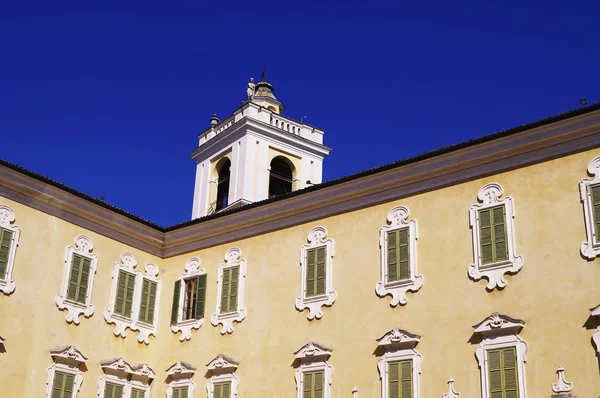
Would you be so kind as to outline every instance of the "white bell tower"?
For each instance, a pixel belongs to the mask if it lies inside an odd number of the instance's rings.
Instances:
[[[199,135],[199,145],[192,153],[192,158],[197,162],[192,219],[212,214],[226,208],[236,207],[266,199],[322,182],[322,166],[324,158],[331,150],[323,145],[323,131],[304,123],[283,116],[284,106],[273,94],[275,88],[265,80],[264,71],[261,81],[255,85],[252,78],[248,84],[247,94],[248,99],[228,117],[221,121],[214,115],[210,120],[210,127]]]

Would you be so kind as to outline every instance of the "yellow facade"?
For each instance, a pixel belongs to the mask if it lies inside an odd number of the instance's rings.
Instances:
[[[353,387],[358,387],[360,397],[380,397],[381,385],[377,369],[376,340],[395,326],[421,336],[416,349],[423,357],[420,385],[420,397],[441,397],[450,376],[463,397],[481,397],[480,374],[474,354],[477,345],[470,342],[474,326],[495,311],[520,319],[526,323],[520,335],[527,343],[526,381],[528,397],[550,396],[558,365],[565,367],[567,379],[575,382],[574,393],[581,398],[597,396],[600,389],[599,364],[591,338],[594,330],[585,327],[590,308],[600,303],[600,260],[585,261],[578,250],[585,239],[584,220],[578,187],[590,161],[600,155],[600,149],[592,149],[500,173],[261,234],[164,258],[156,256],[6,197],[0,197],[0,203],[13,209],[22,232],[17,251],[13,277],[17,284],[16,292],[0,297],[0,334],[5,340],[5,352],[0,354],[0,397],[42,397],[46,387],[46,369],[52,362],[48,351],[72,344],[89,358],[78,398],[97,397],[97,380],[103,375],[99,362],[121,356],[131,364],[146,363],[158,374],[151,388],[151,398],[165,397],[165,370],[179,359],[195,366],[196,397],[206,397],[206,364],[221,352],[241,363],[236,372],[240,379],[238,397],[291,398],[296,396],[292,353],[311,340],[334,350],[328,362],[333,366],[331,397],[350,397]],[[496,181],[514,201],[516,252],[523,257],[524,266],[516,275],[504,276],[509,283],[503,290],[485,291],[486,280],[474,281],[467,276],[467,267],[474,261],[468,212],[481,186]],[[112,266],[126,250],[135,254],[139,267],[149,260],[159,265],[162,282],[156,335],[147,346],[136,341],[137,332],[128,331],[127,338],[116,337],[102,315],[109,302]],[[390,308],[389,297],[381,298],[374,294],[380,267],[379,231],[390,208],[405,205],[418,223],[418,273],[424,276],[424,285],[417,293],[409,293],[407,305]],[[322,319],[310,321],[293,306],[301,287],[300,246],[306,243],[307,232],[316,225],[324,226],[335,243],[332,283],[338,299],[331,307],[324,308]],[[58,311],[54,299],[61,287],[66,249],[80,233],[90,237],[99,258],[92,299],[96,312],[76,326],[65,322],[65,312]],[[206,318],[202,328],[192,331],[192,340],[183,342],[169,328],[174,283],[191,256],[199,256],[208,275]],[[228,335],[220,335],[221,326],[212,326],[209,319],[217,304],[217,270],[227,249],[238,246],[247,262],[245,289],[246,318]]]

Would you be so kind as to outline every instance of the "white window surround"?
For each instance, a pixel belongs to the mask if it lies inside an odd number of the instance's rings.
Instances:
[[[204,324],[204,318],[198,319],[193,318],[186,320],[182,320],[185,295],[185,280],[197,277],[198,276],[207,274],[206,273],[205,269],[200,267],[201,265],[201,260],[197,257],[192,257],[187,260],[184,267],[185,272],[180,274],[178,280],[181,281],[180,287],[181,289],[179,296],[178,313],[178,322],[170,326],[173,333],[181,332],[180,341],[190,340],[192,336],[191,332],[193,329],[197,330]]]
[[[488,183],[479,190],[477,197],[480,204],[475,204],[471,206],[469,214],[470,216],[470,226],[472,230],[474,264],[469,265],[468,274],[475,281],[485,278],[489,280],[486,289],[490,291],[496,288],[502,289],[507,285],[504,276],[506,273],[515,274],[523,267],[523,261],[522,257],[515,254],[514,220],[514,206],[512,197],[507,197],[500,199],[503,193],[503,189],[501,185],[497,183]],[[508,260],[483,265],[481,260],[480,245],[479,211],[483,209],[494,207],[502,204],[505,208],[506,241],[508,249]]]
[[[55,298],[55,303],[60,310],[68,309],[67,317],[65,318],[68,323],[74,323],[76,326],[80,324],[79,316],[83,315],[88,318],[94,314],[94,307],[91,301],[94,283],[94,277],[97,269],[98,255],[90,253],[93,249],[93,244],[90,238],[85,235],[78,235],[75,239],[76,246],[69,245],[67,249],[61,291]],[[74,254],[78,254],[91,260],[86,300],[85,305],[67,298],[67,294],[72,258]]]
[[[482,340],[475,352],[480,371],[481,385],[481,398],[490,398],[489,393],[488,351],[493,350],[512,347],[516,347],[517,361],[517,371],[519,398],[527,398],[525,368],[527,344],[518,334],[524,326],[525,322],[521,320],[512,318],[495,312],[478,324],[473,326],[475,330],[474,333],[480,335]]]
[[[378,348],[384,349],[384,353],[378,363],[378,370],[381,381],[381,398],[390,398],[389,387],[388,364],[391,362],[408,360],[412,361],[412,373],[413,398],[419,398],[420,389],[419,376],[421,372],[422,356],[414,349],[420,340],[420,336],[408,332],[398,328],[394,328],[378,339],[377,338]]]
[[[337,297],[337,293],[333,290],[332,277],[332,266],[334,254],[334,240],[331,238],[325,239],[327,235],[326,227],[318,226],[310,230],[307,237],[308,243],[301,246],[300,254],[301,276],[300,296],[297,297],[295,304],[297,311],[303,311],[309,308],[308,320],[319,319],[323,316],[322,306],[332,306]],[[325,286],[325,294],[310,297],[306,297],[306,275],[307,271],[306,254],[309,249],[316,248],[326,246],[326,257],[325,265],[326,269]]]
[[[584,214],[586,234],[587,241],[584,241],[581,246],[581,254],[587,259],[592,260],[600,255],[600,237],[595,235],[594,221],[590,186],[600,183],[600,157],[595,157],[589,164],[587,170],[591,177],[582,179],[579,184],[580,192],[580,198],[584,208]]]
[[[302,398],[303,394],[304,372],[324,371],[324,381],[323,398],[332,398],[331,389],[333,368],[326,360],[331,356],[332,350],[314,342],[309,342],[294,353],[295,363],[299,363],[295,375],[296,387],[297,391],[296,398]]]
[[[138,342],[148,344],[150,343],[149,335],[156,336],[158,312],[158,307],[160,295],[161,281],[157,276],[159,272],[158,266],[154,263],[149,261],[145,263],[144,268],[145,272],[134,269],[137,265],[137,261],[134,255],[129,252],[123,252],[120,257],[120,262],[115,262],[113,266],[112,276],[111,293],[108,307],[104,312],[104,318],[108,324],[115,324],[114,335],[125,338],[127,335],[126,330],[128,328],[134,331],[139,331]],[[121,270],[135,275],[135,280],[131,318],[114,313],[114,309],[117,291],[118,277]],[[138,320],[142,293],[143,279],[148,279],[157,283],[154,315],[153,324],[148,324]]]
[[[101,362],[101,367],[105,374],[98,380],[98,398],[104,398],[105,385],[107,382],[123,386],[123,394],[122,398],[130,398],[132,393],[133,388],[144,391],[144,398],[150,398],[150,384],[155,377],[155,373],[147,364],[143,364],[133,367],[126,362],[123,358],[117,358],[112,360]]]
[[[219,354],[206,365],[208,369],[209,377],[206,388],[207,390],[208,398],[214,398],[214,384],[230,382],[231,384],[231,398],[235,398],[238,393],[239,378],[235,373],[239,365],[240,364],[224,354]]]
[[[242,322],[245,318],[247,314],[247,310],[244,304],[244,283],[246,275],[246,270],[247,264],[246,259],[240,258],[242,253],[241,249],[237,247],[233,247],[226,251],[224,258],[225,262],[219,265],[218,270],[216,310],[211,316],[211,323],[213,326],[222,325],[221,334],[233,333],[233,322]],[[225,313],[221,313],[221,299],[223,270],[235,266],[239,266],[239,272],[237,300],[237,310],[232,312]]]
[[[596,346],[597,353],[599,358],[600,358],[600,325],[595,332],[592,337],[593,341]],[[600,318],[600,305],[590,309],[592,318],[593,317],[598,317],[599,320]]]
[[[417,259],[416,242],[418,238],[417,222],[414,218],[408,221],[409,209],[403,206],[396,206],[390,210],[387,216],[388,225],[380,227],[380,280],[376,285],[376,292],[379,297],[392,296],[390,306],[395,308],[398,304],[403,305],[407,304],[406,291],[416,292],[422,287],[424,280],[423,276],[417,274]],[[387,239],[387,232],[409,227],[409,253],[410,279],[388,282],[388,274],[387,264],[388,260]]]
[[[68,346],[64,348],[50,351],[51,356],[53,360],[53,364],[48,367],[46,373],[47,377],[45,398],[51,398],[55,372],[59,372],[74,375],[73,398],[76,398],[83,381],[83,374],[82,369],[85,369],[85,363],[87,359],[82,353],[73,346]]]
[[[455,390],[453,378],[449,378],[447,382],[448,386],[448,391],[442,395],[442,398],[460,398],[460,393]]]
[[[15,290],[16,286],[15,281],[12,280],[13,276],[14,262],[16,253],[16,249],[18,245],[20,236],[20,228],[13,224],[16,218],[15,212],[9,207],[4,205],[0,205],[0,227],[12,232],[12,236],[8,255],[8,259],[6,271],[6,276],[4,280],[0,280],[0,291],[7,295],[11,294]]]
[[[180,387],[188,387],[188,398],[193,398],[196,385],[191,379],[195,373],[196,369],[188,363],[182,361],[178,361],[167,369],[167,385],[166,398],[173,398],[173,389]]]

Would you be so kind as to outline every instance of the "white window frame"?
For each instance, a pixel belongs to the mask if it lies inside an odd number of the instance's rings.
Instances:
[[[68,323],[80,324],[79,316],[83,315],[87,318],[91,317],[94,313],[94,307],[91,302],[94,283],[94,277],[97,269],[98,255],[90,253],[93,249],[93,241],[87,236],[82,234],[75,237],[75,246],[70,245],[67,247],[61,291],[55,298],[55,302],[60,311],[65,309],[69,310],[65,318]],[[83,304],[67,299],[67,293],[72,260],[74,254],[78,254],[91,260],[90,272],[86,300],[85,304]]]
[[[183,314],[183,308],[185,297],[185,281],[201,275],[206,275],[205,269],[201,267],[201,260],[197,257],[192,257],[187,260],[184,267],[185,272],[180,274],[177,280],[180,281],[180,289],[178,308],[177,323],[170,326],[173,333],[181,332],[180,341],[190,340],[192,336],[191,332],[193,329],[197,330],[204,324],[204,318],[199,319],[191,318],[193,319],[182,320]],[[205,304],[205,314],[206,312],[206,302]],[[207,282],[207,290],[208,288],[208,280]]]
[[[120,257],[120,261],[113,264],[111,290],[108,309],[107,307],[104,312],[104,318],[108,324],[115,324],[114,335],[124,338],[127,336],[126,330],[128,328],[134,331],[139,331],[138,342],[148,344],[150,343],[150,335],[156,336],[158,312],[158,307],[160,295],[161,281],[158,277],[159,267],[154,263],[149,261],[145,263],[144,268],[145,272],[135,269],[137,265],[137,261],[134,255],[129,252],[123,252]],[[135,279],[132,308],[132,314],[130,318],[114,313],[114,307],[116,299],[118,284],[118,278],[121,270],[134,275]],[[140,307],[143,283],[143,279],[148,279],[157,283],[154,318],[152,324],[143,323],[138,320]]]
[[[235,373],[239,365],[240,364],[229,357],[223,354],[220,354],[207,364],[208,371],[210,377],[206,386],[208,398],[214,398],[214,384],[231,382],[231,388],[230,392],[231,396],[226,398],[235,398],[238,393],[239,378]]]
[[[297,368],[295,373],[296,391],[296,398],[302,398],[303,392],[304,376],[305,372],[324,371],[324,381],[323,398],[331,398],[331,386],[332,382],[333,366],[328,363],[327,359],[331,356],[332,350],[314,342],[309,342],[293,354],[295,358],[294,363]]]
[[[596,236],[594,225],[593,212],[591,198],[591,186],[600,183],[600,157],[595,157],[589,164],[587,170],[591,177],[582,179],[579,184],[580,192],[580,198],[583,205],[586,234],[587,241],[584,241],[581,246],[581,253],[583,257],[592,260],[599,256],[600,256],[600,237]]]
[[[508,274],[516,274],[523,266],[523,257],[515,255],[514,218],[515,217],[513,200],[510,196],[500,200],[503,193],[503,189],[501,185],[497,183],[490,183],[483,186],[479,191],[477,196],[478,200],[482,204],[476,204],[472,205],[469,212],[470,220],[470,226],[472,230],[473,248],[474,263],[469,266],[468,270],[468,274],[475,282],[483,278],[488,279],[487,290],[491,291],[496,288],[501,289],[507,285],[503,275]],[[501,205],[505,207],[506,242],[508,247],[508,259],[505,260],[483,265],[481,260],[480,243],[479,210],[495,207]]]
[[[0,205],[0,227],[12,232],[12,236],[9,249],[7,267],[6,272],[6,276],[4,280],[0,279],[0,289],[4,294],[9,295],[15,291],[16,284],[13,278],[14,263],[16,252],[20,237],[20,228],[14,224],[16,217],[15,212],[9,207],[5,205]]]
[[[476,357],[480,371],[481,385],[481,398],[490,398],[489,391],[488,351],[493,350],[514,347],[516,348],[517,364],[517,372],[519,395],[520,398],[527,398],[525,367],[527,348],[527,344],[518,334],[524,326],[524,321],[495,312],[478,324],[473,326],[476,334],[481,336],[482,340],[475,352]]]
[[[187,363],[182,361],[178,361],[167,369],[167,385],[166,394],[167,398],[173,398],[173,389],[180,387],[188,387],[188,398],[193,398],[196,385],[192,380],[192,378],[196,370],[194,367]]]
[[[246,259],[241,258],[242,252],[239,247],[231,247],[226,253],[224,257],[225,263],[220,264],[218,268],[218,281],[216,307],[216,311],[211,316],[211,323],[213,326],[222,325],[221,334],[230,334],[234,331],[233,322],[242,322],[245,318],[247,314],[247,310],[244,304],[244,291],[247,263]],[[239,265],[238,295],[237,293],[237,310],[235,311],[221,314],[221,299],[223,270]]]
[[[334,253],[334,240],[331,238],[325,239],[327,235],[327,229],[322,226],[317,226],[310,230],[307,237],[308,243],[301,246],[300,254],[301,276],[300,295],[296,299],[295,305],[297,310],[301,312],[309,308],[308,320],[319,319],[323,316],[322,306],[332,306],[336,300],[338,294],[333,290],[332,275],[332,268]],[[325,261],[326,271],[326,279],[325,294],[310,297],[306,297],[306,275],[307,269],[306,254],[309,249],[317,248],[326,246],[326,257]]]
[[[600,359],[600,326],[598,326],[592,337],[594,344],[595,344],[598,356]],[[600,320],[600,305],[590,309],[592,317],[596,317]]]
[[[85,369],[85,363],[87,359],[82,353],[73,346],[68,346],[64,348],[56,350],[51,350],[50,354],[53,360],[53,364],[48,367],[46,371],[47,376],[45,398],[51,398],[55,372],[59,372],[74,375],[73,398],[76,398],[80,389],[83,379],[83,374],[82,369]]]
[[[133,367],[122,358],[117,358],[112,360],[102,362],[101,365],[104,375],[98,381],[98,397],[103,398],[106,382],[123,386],[123,398],[131,398],[132,390],[134,388],[144,391],[144,398],[150,398],[150,384],[155,377],[155,373],[147,364],[143,364]]]
[[[419,398],[420,390],[420,377],[422,362],[422,356],[414,349],[420,340],[420,336],[411,333],[398,328],[394,328],[378,339],[378,349],[382,349],[384,352],[379,361],[377,366],[381,382],[381,398],[389,398],[389,374],[388,367],[390,362],[412,360],[412,373],[413,398]]]
[[[399,304],[404,306],[407,302],[406,293],[409,291],[416,292],[422,287],[424,280],[423,276],[417,274],[417,254],[416,245],[418,237],[417,221],[414,219],[408,220],[409,211],[407,207],[401,206],[396,206],[390,210],[387,216],[388,225],[380,227],[380,279],[376,286],[375,290],[377,295],[382,298],[388,295],[392,297],[390,304],[391,307],[395,307]],[[411,277],[408,279],[389,282],[387,273],[388,251],[387,232],[399,230],[404,228],[409,228],[409,264]]]

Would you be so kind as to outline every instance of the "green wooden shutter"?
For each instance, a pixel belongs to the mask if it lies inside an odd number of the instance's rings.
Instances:
[[[0,227],[0,280],[5,280],[8,267],[8,261],[10,252],[10,248],[13,234],[13,232],[11,231]]]
[[[216,384],[214,385],[213,398],[222,398],[223,385],[221,384]]]
[[[225,268],[222,272],[222,279],[221,294],[220,313],[228,313],[228,303],[230,287],[231,275],[231,268]]]
[[[222,384],[222,393],[221,398],[230,398],[231,396],[231,383],[229,382]]]
[[[306,288],[305,286],[306,292],[306,297],[310,297],[316,295],[315,284],[316,257],[316,249],[308,249],[306,252]]]
[[[83,261],[83,257],[77,254],[73,254],[71,263],[69,281],[67,292],[67,298],[70,300],[75,300],[77,296],[78,284],[79,278],[80,280],[81,266]]]
[[[172,307],[171,318],[171,324],[176,324],[178,321],[179,303],[180,299],[181,281],[182,280],[177,280],[175,283],[174,290]]]
[[[316,294],[321,295],[326,293],[326,245],[321,247],[317,248],[317,252],[316,281]]]
[[[388,384],[389,398],[400,398],[400,389],[401,385],[400,374],[400,362],[389,362],[388,365]]]
[[[145,398],[145,391],[139,389],[133,388],[132,387],[131,394],[131,398]]]
[[[503,398],[502,383],[501,353],[501,350],[491,350],[487,352],[488,356],[488,372],[489,386],[490,398]]]
[[[600,241],[600,184],[596,184],[590,187],[591,194],[592,208],[592,218],[594,225],[594,229],[596,238],[596,242]]]
[[[324,394],[324,373],[323,371],[319,371],[314,373],[314,381],[313,392],[314,390],[313,398],[323,398]]]
[[[194,315],[195,319],[200,319],[204,318],[205,314],[206,285],[207,281],[207,274],[197,276],[197,281],[196,286],[197,290],[196,292],[195,313]]]
[[[399,269],[400,280],[410,279],[411,276],[410,269],[409,250],[410,252],[409,243],[409,228],[407,227],[401,229],[397,231],[398,247],[398,257],[397,262]]]
[[[493,208],[493,221],[494,243],[494,257],[495,261],[502,261],[508,259],[508,249],[506,229],[506,223],[505,206],[504,205]]]
[[[239,271],[240,269],[238,265],[234,267],[230,268],[231,272],[231,278],[230,289],[228,297],[228,312],[232,312],[237,311],[238,307],[237,305],[238,301],[239,276]]]
[[[69,280],[69,284],[67,290],[67,298],[75,301],[79,303],[85,304],[87,294],[91,264],[91,259],[77,254],[73,254],[72,257],[71,267]]]
[[[59,372],[55,372],[54,375],[52,387],[51,398],[63,398],[64,384],[67,374],[66,374]]]
[[[516,347],[504,348],[506,349],[491,350],[487,351],[490,398],[518,398],[518,381],[516,357]]]
[[[413,398],[412,375],[412,360],[407,360],[400,363],[401,371],[401,398]]]
[[[138,316],[138,320],[145,323],[150,324],[154,324],[154,316],[156,300],[157,282],[151,280],[143,277],[142,287],[142,291],[140,304],[140,308]]]
[[[397,251],[398,245],[397,245],[399,230],[387,231],[387,282],[393,282],[398,280],[398,273],[397,269],[398,265]]]
[[[123,396],[123,385],[116,384],[110,383],[105,383],[104,396],[104,398],[122,398]]]
[[[173,398],[188,398],[188,387],[186,386],[187,387],[182,387],[174,388],[173,391]]]
[[[499,261],[503,261],[508,259],[508,248],[506,228],[506,221],[505,206],[501,205],[495,207],[479,210],[480,245],[481,251],[481,258],[482,264],[487,264]]]
[[[120,269],[117,284],[117,293],[114,308],[114,312],[130,319],[132,310],[135,281],[135,275]]]
[[[304,377],[303,384],[303,398],[313,398],[312,396],[313,384],[313,373],[309,372],[305,372],[303,376]]]
[[[478,211],[479,220],[480,244],[480,249],[481,263],[486,264],[494,262],[493,253],[493,248],[492,231],[491,224],[492,226],[491,215],[491,209],[484,209]]]

